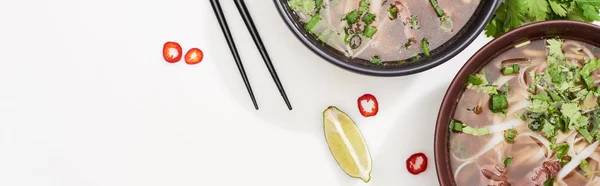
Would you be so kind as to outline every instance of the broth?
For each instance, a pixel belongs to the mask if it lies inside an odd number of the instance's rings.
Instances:
[[[467,85],[457,104],[450,126],[452,132],[450,136],[450,156],[454,179],[458,185],[600,185],[600,152],[598,148],[600,137],[600,107],[597,100],[600,95],[600,60],[596,59],[600,52],[597,47],[577,41],[555,38],[527,42],[509,49],[493,59],[478,73],[470,75]]]
[[[403,62],[407,59],[417,59],[423,56],[428,56],[431,50],[436,49],[454,36],[464,26],[474,13],[479,4],[479,0],[435,0],[431,1],[421,0],[309,0],[290,0],[289,5],[296,13],[307,30],[324,43],[352,58],[359,58],[369,60],[373,63],[379,64],[385,61],[399,61]],[[435,9],[433,4],[438,4],[439,9]],[[308,6],[309,2],[313,2],[313,6]]]

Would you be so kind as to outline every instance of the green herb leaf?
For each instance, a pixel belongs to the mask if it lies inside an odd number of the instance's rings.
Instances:
[[[364,23],[368,25],[370,24],[375,20],[376,16],[375,14],[370,13],[366,13],[363,18],[362,20],[364,21],[362,22],[366,22]]]
[[[439,17],[443,17],[445,14],[444,10],[440,7],[437,1],[438,0],[430,0],[430,2],[432,6],[436,12],[438,16]]]
[[[600,68],[600,60],[596,59],[586,59],[585,62],[586,63],[582,69],[581,68],[580,74],[583,75],[589,76],[591,73],[592,72],[599,68]]]
[[[392,4],[391,3],[389,8],[388,9],[389,17],[392,21],[393,20],[397,19],[398,15],[398,10],[399,12],[398,8],[394,5]]]
[[[505,1],[506,5],[506,16],[507,14],[506,20],[504,23],[505,32],[509,30],[507,29],[511,29],[519,27],[525,21],[525,17],[524,14],[527,13],[527,6],[526,1],[522,0],[507,0]]]
[[[511,157],[506,157],[503,162],[505,168],[507,168],[512,164],[513,158]]]
[[[588,166],[588,162],[584,159],[585,160],[581,160],[580,164],[579,168],[580,166],[580,170],[581,168],[582,170],[587,168]]]
[[[519,133],[515,130],[513,129],[509,129],[504,132],[504,137],[506,142],[511,144],[515,142],[515,139],[518,134]]]
[[[429,41],[428,43],[427,39],[423,38],[421,41],[421,45],[423,52],[425,55],[426,56],[430,56],[429,45]]]
[[[469,83],[473,85],[479,85],[483,84],[484,80],[483,80],[480,78],[474,75],[469,75],[468,79],[468,83]]]
[[[302,12],[311,15],[313,10],[317,7],[315,0],[289,0],[288,3],[289,7],[293,10],[297,12]]]
[[[366,12],[369,8],[370,5],[369,0],[361,0],[360,2],[360,6],[358,12],[361,15]]]
[[[463,127],[463,123],[453,120],[450,121],[449,129],[454,132],[462,132]]]
[[[347,22],[349,25],[353,24],[357,22],[360,16],[359,12],[355,10],[350,12],[349,12],[344,18]]]
[[[379,56],[372,56],[371,61],[371,63],[376,64],[378,65],[383,63],[383,62],[380,58]]]
[[[472,135],[477,136],[482,136],[486,135],[491,134],[491,133],[488,128],[475,128],[468,126],[464,126],[462,130],[463,133]]]
[[[554,186],[554,179],[548,179],[548,180],[544,182],[544,186]]]
[[[322,19],[322,17],[318,14],[316,14],[311,17],[311,18],[304,26],[304,27],[307,31],[312,32],[318,24]]]
[[[555,2],[558,0],[549,0],[549,3],[552,10],[555,14],[559,16],[564,17],[566,16],[567,12],[565,8],[558,3],[560,2]]]
[[[490,96],[490,110],[495,113],[501,113],[505,111],[505,110],[508,106],[508,101],[505,94],[495,94]]]
[[[582,135],[587,142],[591,144],[591,143],[595,142],[593,141],[594,139],[589,132],[590,131],[588,131],[585,129],[578,129],[577,131]]]
[[[542,130],[541,130],[545,137],[550,138],[556,136],[556,126],[555,126],[548,122],[545,122],[545,124],[543,126]]]
[[[526,0],[526,4],[528,9],[528,16],[530,20],[537,21],[541,21],[546,20],[550,11],[549,9],[549,5],[547,1],[548,0]]]
[[[411,29],[417,30],[420,29],[420,28],[417,17],[416,15],[412,15],[411,18],[410,23],[411,21]]]
[[[556,157],[559,159],[563,159],[567,154],[569,149],[569,145],[565,143],[560,143],[562,144],[554,145],[556,146],[552,149],[556,150]]]
[[[368,38],[372,38],[373,35],[377,32],[377,28],[373,26],[368,26],[364,29],[363,34],[364,36]]]

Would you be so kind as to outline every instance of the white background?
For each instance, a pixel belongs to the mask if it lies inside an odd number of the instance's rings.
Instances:
[[[438,185],[433,159],[433,134],[438,108],[448,84],[465,61],[490,39],[481,36],[462,53],[450,61],[430,71],[408,77],[382,78],[359,75],[337,68],[318,57],[302,45],[287,28],[270,0],[248,0],[247,4],[294,107],[293,111],[287,110],[232,1],[223,0],[222,4],[261,109],[254,110],[208,0],[156,0],[142,1],[120,0],[83,1],[69,0],[1,0],[0,9],[0,186],[175,186],[272,185],[277,186],[316,185],[333,186],[364,185],[382,186],[395,185]],[[347,176],[334,161],[325,142],[322,129],[322,112],[328,105],[337,105],[354,119],[367,141],[373,158],[372,181],[367,184]],[[165,63],[161,55],[162,45],[167,41],[178,41],[186,51],[194,46],[203,49],[205,57],[202,63],[191,66],[181,62],[174,64]],[[364,93],[374,94],[379,99],[380,111],[376,117],[364,118],[357,112],[356,99]],[[415,177],[406,171],[405,159],[415,152],[424,152],[430,159],[427,171]]]

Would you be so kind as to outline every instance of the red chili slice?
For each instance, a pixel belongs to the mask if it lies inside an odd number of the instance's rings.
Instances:
[[[182,47],[176,42],[168,41],[170,42],[166,42],[163,47],[163,57],[165,60],[166,61],[170,63],[175,63],[181,60],[182,56]]]
[[[196,64],[201,62],[203,58],[203,53],[200,49],[196,48],[192,48],[186,52],[185,57],[185,61],[186,63],[191,65]]]
[[[365,117],[369,117],[374,116],[377,114],[378,110],[378,104],[377,100],[373,95],[369,94],[366,94],[358,98],[357,102],[360,113]]]
[[[427,158],[425,154],[421,153],[417,153],[412,155],[406,160],[406,165],[408,170],[411,174],[415,175],[419,174],[423,172],[427,169]]]

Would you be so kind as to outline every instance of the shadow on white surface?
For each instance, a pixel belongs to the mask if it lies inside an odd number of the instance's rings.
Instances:
[[[434,88],[428,93],[413,100],[416,100],[409,104],[406,111],[414,113],[405,118],[398,118],[393,127],[389,130],[384,144],[379,149],[373,157],[374,164],[372,176],[372,185],[380,186],[397,185],[401,185],[411,179],[408,183],[419,183],[422,185],[439,185],[438,180],[431,178],[436,178],[436,171],[434,161],[433,144],[434,140],[433,138],[437,115],[442,100],[447,88],[446,86],[439,86]],[[428,158],[427,170],[419,175],[413,175],[408,172],[406,168],[406,160],[411,154],[419,152],[425,153]],[[414,153],[406,149],[415,149]]]

